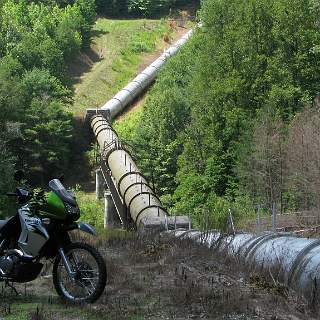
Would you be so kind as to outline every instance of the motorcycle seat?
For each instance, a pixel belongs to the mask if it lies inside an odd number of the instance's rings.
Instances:
[[[7,223],[9,219],[5,219],[7,220],[0,220],[0,231],[2,229],[5,224],[6,226],[6,222]]]

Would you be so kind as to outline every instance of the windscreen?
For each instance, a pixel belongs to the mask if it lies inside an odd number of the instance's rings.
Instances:
[[[49,182],[49,188],[53,191],[65,202],[71,205],[76,206],[77,204],[72,194],[67,191],[60,181],[61,180],[55,179],[54,179]]]

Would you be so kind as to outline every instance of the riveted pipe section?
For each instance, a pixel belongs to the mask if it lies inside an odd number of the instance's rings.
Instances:
[[[135,98],[142,94],[147,87],[154,81],[156,77],[158,72],[163,66],[166,62],[166,60],[177,53],[181,47],[185,44],[192,34],[194,30],[190,30],[180,39],[176,43],[166,50],[165,50],[163,54],[137,76],[125,87],[119,92],[110,100],[104,105],[103,105],[101,109],[106,110],[110,110],[111,119],[113,118],[118,114],[129,104],[133,102]]]
[[[132,219],[139,229],[151,228],[162,225],[166,215],[166,210],[163,208],[159,199],[149,185],[146,179],[137,167],[129,153],[122,145],[116,133],[112,128],[108,121],[101,115],[92,116],[91,122],[91,126],[99,144],[103,160],[110,169],[119,193],[122,197],[130,213]]]
[[[246,233],[223,237],[220,232],[203,232],[194,230],[186,231],[181,229],[176,231],[169,231],[177,237],[192,239],[211,248],[215,248],[221,251],[227,252],[231,256],[239,258],[249,266],[256,270],[261,270],[271,275],[275,278],[304,296],[310,302],[318,302],[320,297],[320,239],[299,238],[286,233],[265,233],[258,235]]]

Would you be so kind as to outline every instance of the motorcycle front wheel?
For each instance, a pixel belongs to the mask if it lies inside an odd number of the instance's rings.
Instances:
[[[74,279],[71,279],[64,265],[60,256],[57,256],[53,265],[53,281],[56,291],[62,298],[71,302],[90,303],[95,302],[100,297],[104,290],[107,278],[106,267],[104,260],[101,255],[96,249],[89,245],[84,243],[72,243],[65,248],[64,247],[64,252],[67,258],[72,271],[75,273]]]

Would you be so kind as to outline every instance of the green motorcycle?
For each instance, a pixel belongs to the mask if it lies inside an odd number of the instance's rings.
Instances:
[[[85,243],[72,242],[70,237],[69,232],[77,229],[92,235],[96,235],[95,229],[87,223],[81,222],[74,222],[80,218],[80,209],[72,192],[67,191],[59,179],[54,179],[49,182],[50,192],[38,191],[30,191],[24,187],[18,187],[14,193],[7,193],[8,196],[16,197],[21,206],[17,211],[16,215],[6,220],[0,220],[0,281],[22,283],[31,281],[37,278],[43,267],[43,259],[54,260],[52,272],[54,286],[57,292],[63,299],[73,302],[92,303],[100,297],[104,290],[107,278],[106,267],[103,257],[95,248]],[[21,183],[24,174],[19,170],[15,175],[15,179]]]

